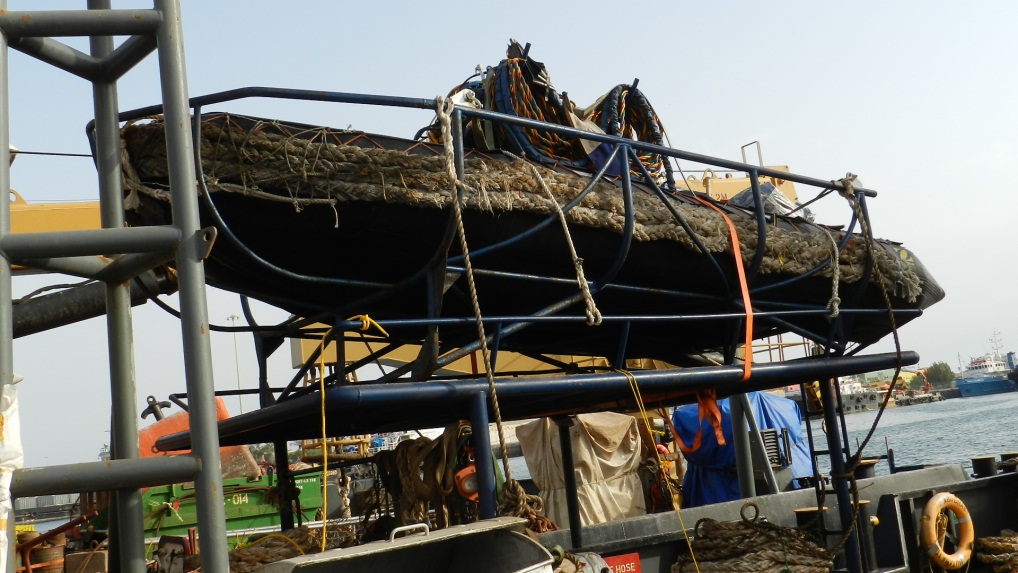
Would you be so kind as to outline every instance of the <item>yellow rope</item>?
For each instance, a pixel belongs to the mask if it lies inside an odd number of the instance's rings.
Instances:
[[[326,547],[327,511],[328,456],[327,448],[326,411],[325,386],[325,344],[332,331],[331,327],[323,336],[320,342],[319,364],[320,407],[322,440],[321,449],[323,463],[322,476],[322,507],[323,517],[320,549],[323,553]],[[361,315],[362,324],[372,320],[366,315]],[[366,326],[361,328],[366,331]]]
[[[322,463],[322,512],[323,520],[321,535],[320,550],[324,552],[326,547],[328,512],[327,494],[328,482],[328,446],[325,383],[325,344],[334,329],[330,328],[321,338],[319,352],[319,376],[321,431],[322,439],[321,445]],[[350,321],[357,320],[361,322],[361,332],[374,328],[387,338],[389,334],[376,321],[366,314],[352,316],[346,320]],[[337,340],[336,344],[342,342]]]
[[[624,375],[628,381],[636,403],[646,428],[651,435],[653,435],[653,431],[636,378],[629,370],[617,369],[615,371]],[[677,517],[687,545],[696,573],[700,572],[699,567],[694,553],[692,544],[683,521],[678,501],[678,494],[672,488],[670,482],[664,480],[668,486],[673,509]],[[661,468],[664,461],[654,445],[655,444],[651,444],[651,449],[654,453],[658,462],[658,467]],[[674,437],[678,440],[678,435]]]
[[[356,320],[361,322],[361,331],[367,331],[373,327],[379,331],[383,336],[388,337],[388,333],[376,321],[366,314],[361,315],[356,315],[349,318],[346,320],[351,321]]]

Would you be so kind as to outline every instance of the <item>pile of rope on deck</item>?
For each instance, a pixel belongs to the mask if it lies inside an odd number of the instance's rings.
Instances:
[[[974,544],[976,560],[984,564],[991,565],[994,573],[1018,573],[1018,532],[1010,530],[1003,530],[1000,536],[996,536],[977,538]]]
[[[771,524],[760,518],[757,506],[748,502],[743,508],[741,522],[722,522],[708,518],[699,520],[694,529],[695,538],[691,543],[691,554],[695,556],[695,563],[691,555],[680,555],[678,561],[670,568],[672,573],[706,572],[728,573],[743,573],[749,571],[779,573],[825,573],[833,570],[833,553],[816,545],[803,530]],[[747,518],[746,511],[749,507],[755,511],[752,518]]]
[[[342,224],[337,206],[347,201],[373,201],[431,209],[450,208],[453,197],[444,158],[425,144],[419,144],[427,154],[340,143],[342,133],[324,128],[299,128],[268,120],[234,121],[234,116],[223,114],[202,122],[200,144],[203,172],[209,193],[236,193],[255,199],[288,203],[297,211],[307,208],[328,208],[336,211],[336,225]],[[557,212],[534,173],[534,167],[561,206],[579,195],[588,183],[588,178],[516,161],[477,157],[466,160],[466,186],[463,208],[500,215],[514,210],[547,215]],[[162,118],[150,122],[130,124],[121,131],[124,145],[123,170],[127,209],[139,209],[141,195],[169,202],[167,162]],[[825,262],[832,254],[831,238],[826,233],[770,228],[760,273],[802,274]],[[575,207],[565,213],[568,223],[622,233],[624,223],[622,190],[610,183],[599,180]],[[636,241],[674,241],[693,251],[698,247],[658,197],[634,191],[635,231]],[[676,199],[668,199],[711,253],[731,252],[727,228],[721,216],[711,210]],[[886,285],[911,302],[921,293],[920,279],[909,266],[882,249],[874,249],[874,258]],[[839,255],[841,282],[852,283],[864,276],[867,257],[864,241],[852,238]],[[752,260],[757,244],[756,222],[753,218],[734,216],[734,222],[745,262]],[[831,278],[833,271],[829,264],[816,275]]]
[[[467,421],[458,421],[448,425],[441,436],[434,439],[424,436],[401,442],[392,450],[382,450],[374,456],[381,484],[391,498],[397,525],[427,523],[431,529],[441,529],[449,526],[473,522],[478,519],[477,499],[465,497],[455,485],[455,473],[467,466],[476,465],[469,444],[471,429]],[[506,481],[495,465],[496,488],[500,494],[499,514],[517,516],[527,519],[529,529],[537,532],[554,531],[558,527],[543,515],[543,502],[540,497],[526,494],[515,480]]]
[[[231,573],[252,573],[261,569],[267,564],[309,553],[314,553],[318,551],[318,542],[308,528],[300,527],[278,533],[268,534],[257,538],[253,537],[249,543],[230,552],[229,557],[229,567]]]
[[[471,433],[469,424],[461,421],[448,425],[443,434],[434,440],[425,436],[401,442],[392,450],[382,450],[376,454],[375,461],[379,476],[386,491],[392,498],[398,524],[428,523],[432,529],[442,529],[452,524],[465,523],[476,519],[476,515],[464,515],[466,509],[465,500],[458,499],[459,503],[451,503],[459,497],[454,495],[454,473],[461,465],[462,449]],[[472,513],[476,513],[476,507],[471,505]]]

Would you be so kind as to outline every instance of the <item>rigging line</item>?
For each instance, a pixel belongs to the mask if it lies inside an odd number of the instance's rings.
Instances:
[[[437,112],[441,124],[443,145],[446,160],[447,174],[453,186],[453,198],[452,205],[462,253],[465,273],[476,323],[480,347],[490,394],[493,411],[495,415],[504,470],[507,484],[512,481],[508,460],[508,455],[487,342],[473,275],[461,212],[459,193],[467,186],[457,177],[452,139],[451,118],[455,105],[451,100],[437,99]]]
[[[851,521],[833,550],[838,552],[845,546],[856,527],[859,509],[859,494],[855,475],[855,471],[862,459],[862,454],[872,437],[898,383],[902,366],[901,361],[902,350],[892,304],[878,264],[873,264],[873,270],[888,316],[895,347],[897,361],[890,386],[865,437],[849,460],[844,474],[838,477],[848,481],[853,503]],[[866,247],[867,257],[871,263],[875,260],[872,231],[860,200],[855,194],[853,184],[857,176],[850,173],[839,181],[842,185],[839,191],[849,204],[859,221]]]
[[[630,371],[616,368],[615,372],[623,374],[629,383],[635,401],[649,435],[653,437],[653,431],[638,384],[636,377]],[[669,492],[673,509],[679,521],[696,572],[701,573],[694,553],[692,544],[683,521],[677,498],[679,494],[673,488],[671,482],[667,477],[662,475]],[[658,464],[659,472],[663,472],[662,468],[663,460],[654,443],[648,445],[655,454]],[[673,427],[673,436],[678,445],[679,438]],[[669,426],[672,423],[668,419]]]
[[[30,151],[20,150],[11,150],[11,155],[29,155],[44,156],[67,157],[93,158],[92,154],[75,153],[65,152],[52,152]]]
[[[578,285],[583,295],[586,306],[587,325],[596,326],[602,324],[602,316],[596,305],[590,290],[589,284],[585,277],[583,267],[583,259],[578,254],[573,242],[564,212],[536,166],[509,152],[504,152],[518,161],[522,161],[528,166],[544,192],[546,197],[554,207],[558,218],[561,224],[572,260]]]
[[[327,501],[328,473],[328,447],[326,405],[325,378],[325,349],[326,343],[334,330],[330,328],[322,337],[319,343],[319,374],[320,406],[322,441],[321,447],[322,459],[322,505],[323,519],[320,549],[323,553],[326,549],[326,531],[328,519]]]
[[[12,301],[12,305],[19,305],[45,292],[53,290],[69,290],[75,288],[84,286],[98,281],[94,279],[88,279],[83,281],[75,283],[54,284],[42,287],[22,297]]]
[[[872,437],[894,390],[898,383],[902,365],[902,355],[901,344],[892,304],[878,264],[873,264],[873,270],[887,313],[894,342],[897,361],[890,386],[868,432],[851,461],[851,466],[846,472],[853,473],[862,456],[862,452]],[[875,261],[872,230],[866,217],[861,203],[854,193],[853,183],[856,178],[854,174],[848,174],[845,178],[841,180],[843,187],[841,194],[845,197],[859,221],[866,246],[867,257],[871,261]]]

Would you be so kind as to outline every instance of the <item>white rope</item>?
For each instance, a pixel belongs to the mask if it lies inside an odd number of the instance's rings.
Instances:
[[[832,242],[832,256],[831,260],[832,272],[832,294],[826,308],[832,311],[826,316],[832,319],[837,317],[840,313],[839,305],[842,302],[839,295],[840,269],[839,251],[838,244],[831,233],[825,227],[820,227]]]
[[[489,352],[472,270],[462,217],[460,202],[456,189],[467,189],[466,185],[457,177],[451,130],[451,114],[455,106],[455,102],[437,97],[437,113],[441,126],[446,171],[453,185],[453,206],[464,263],[464,268],[477,328],[479,342],[496,425],[506,481],[504,487],[512,481],[508,461],[508,454]]]
[[[502,153],[524,163],[528,166],[540,185],[545,195],[554,207],[564,232],[567,244],[576,272],[577,281],[583,295],[586,307],[587,324],[591,326],[599,326],[602,322],[602,316],[595,303],[583,270],[583,259],[577,255],[565,215],[543,177],[533,164],[507,151],[503,151]]]

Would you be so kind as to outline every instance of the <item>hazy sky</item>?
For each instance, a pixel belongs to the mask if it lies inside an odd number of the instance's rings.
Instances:
[[[1017,234],[1012,228],[1018,197],[1012,189],[1018,151],[1017,75],[1018,39],[1013,30],[1018,4],[1007,2],[717,2],[707,3],[529,2],[504,3],[183,1],[188,86],[192,96],[252,85],[427,97],[444,94],[480,66],[498,64],[510,37],[532,44],[531,56],[546,64],[556,87],[583,107],[614,86],[635,79],[662,118],[674,147],[737,160],[740,146],[759,139],[766,163],[789,165],[795,173],[836,180],[850,170],[880,195],[869,203],[876,235],[902,242],[920,258],[948,293],[946,299],[900,331],[904,348],[919,351],[923,365],[942,360],[957,368],[959,359],[990,351],[989,336],[999,330],[1005,350],[1018,349],[1017,312],[1008,287]],[[108,438],[109,388],[103,318],[15,341],[15,370],[26,378],[20,389],[27,465],[91,461]],[[85,82],[13,51],[10,56],[11,142],[25,151],[87,153],[84,125],[91,117],[91,87]],[[160,398],[184,390],[178,324],[153,304],[135,308],[139,410],[150,393]],[[411,137],[432,114],[260,100],[231,105],[228,111]],[[31,202],[93,200],[98,196],[90,159],[20,156],[12,169],[12,186]],[[216,388],[253,387],[256,374],[249,337],[238,335],[239,359],[236,363],[232,335],[213,334]],[[118,85],[122,110],[159,103],[156,63],[152,55]],[[210,321],[223,325],[240,312],[235,295],[210,291]],[[847,207],[835,197],[816,210],[819,222],[845,223]],[[9,0],[8,9],[83,8],[81,3]],[[15,279],[16,294],[24,294],[55,278],[35,276]],[[287,354],[280,351],[273,366],[274,384],[292,375]],[[280,311],[260,309],[264,322],[280,319]],[[889,338],[870,351],[890,351]]]

